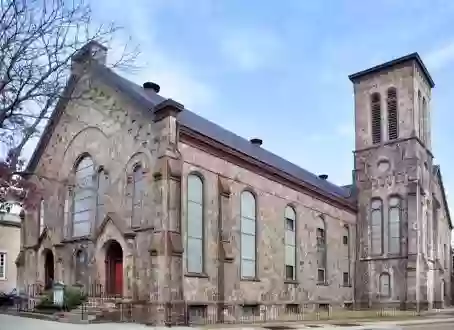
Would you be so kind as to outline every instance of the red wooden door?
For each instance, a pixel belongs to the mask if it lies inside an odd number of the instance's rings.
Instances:
[[[116,261],[115,266],[115,277],[114,275],[115,281],[115,293],[121,295],[123,290],[123,268],[122,261]]]

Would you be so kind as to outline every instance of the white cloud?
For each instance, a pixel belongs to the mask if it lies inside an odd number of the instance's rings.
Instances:
[[[239,28],[235,28],[226,30],[219,35],[219,45],[222,55],[229,61],[243,70],[250,71],[262,68],[279,59],[278,56],[281,51],[281,42],[277,35],[271,31],[265,29]]]
[[[144,2],[147,6],[143,7],[138,5],[128,8],[128,17],[123,17],[124,21],[122,24],[125,28],[125,32],[131,35],[133,42],[139,43],[141,55],[138,58],[137,63],[140,69],[135,72],[124,73],[120,73],[140,85],[146,81],[151,81],[160,85],[162,95],[176,100],[192,110],[199,112],[205,112],[214,101],[216,93],[212,87],[201,80],[196,73],[197,69],[190,64],[177,60],[156,41],[156,36],[158,28],[153,25],[154,20],[153,17],[160,14],[159,8],[165,5],[159,2],[160,6],[150,7],[148,2]],[[123,35],[121,40],[115,40],[112,46],[119,48],[127,40]],[[122,6],[114,6],[113,10],[116,15],[121,14]],[[112,48],[113,57],[119,57],[118,49]]]
[[[454,41],[450,41],[452,42],[447,43],[442,47],[434,50],[430,52],[426,55],[424,57],[425,62],[431,70],[437,70],[442,68],[448,64],[454,61]]]

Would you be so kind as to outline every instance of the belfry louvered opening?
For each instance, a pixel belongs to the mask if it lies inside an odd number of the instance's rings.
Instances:
[[[382,142],[381,141],[381,98],[379,93],[374,93],[371,97],[371,111],[372,141],[374,144]]]
[[[388,121],[388,136],[389,140],[393,140],[398,138],[398,122],[397,99],[397,93],[396,89],[392,87],[388,89],[387,94],[387,99]]]

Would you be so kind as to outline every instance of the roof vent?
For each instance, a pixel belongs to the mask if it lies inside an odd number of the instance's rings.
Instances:
[[[263,142],[261,139],[257,138],[252,138],[250,141],[250,143],[257,146],[261,146]]]
[[[151,89],[155,91],[157,93],[161,92],[160,91],[160,86],[158,84],[151,82],[146,82],[143,84],[143,88],[146,89]]]
[[[328,179],[328,175],[326,174],[323,174],[319,175],[319,178],[323,180],[327,180]]]

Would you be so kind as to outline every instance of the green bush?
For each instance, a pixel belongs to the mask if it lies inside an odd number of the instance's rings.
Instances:
[[[81,292],[78,288],[70,287],[66,287],[64,293],[64,305],[67,310],[71,310],[77,307],[87,300],[87,296]]]
[[[66,287],[64,291],[63,304],[63,309],[69,311],[77,307],[87,300],[87,296],[82,293],[79,288],[70,287]],[[45,292],[43,297],[37,305],[35,309],[42,310],[47,310],[51,309],[56,310],[60,310],[61,308],[53,303],[53,290]]]

